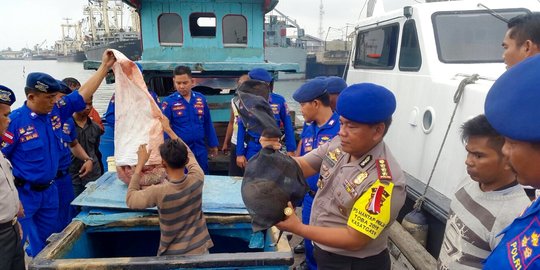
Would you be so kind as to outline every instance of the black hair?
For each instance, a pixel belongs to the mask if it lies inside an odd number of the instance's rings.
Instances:
[[[467,142],[470,137],[488,137],[488,144],[491,148],[495,150],[500,154],[502,154],[502,148],[505,142],[504,137],[497,132],[490,124],[487,119],[485,115],[481,114],[465,122],[461,127],[461,138],[463,142]]]
[[[326,92],[321,95],[315,98],[315,100],[319,100],[322,104],[322,105],[326,107],[330,107],[330,96],[328,92]]]
[[[383,138],[386,135],[392,122],[392,116],[389,117],[389,118],[381,122],[380,122],[373,124],[369,124],[369,126],[373,127],[373,126],[383,123],[385,125],[385,129],[383,134]]]
[[[248,93],[256,95],[261,96],[267,100],[269,99],[270,90],[269,89],[269,85],[266,83],[261,81],[249,79],[249,80],[244,81],[243,83],[239,85],[237,91],[242,92]]]
[[[76,79],[72,77],[68,77],[66,78],[65,78],[61,81],[63,82],[71,89],[75,89],[80,87],[81,85],[81,83]]]
[[[520,15],[512,18],[507,24],[507,26],[510,32],[509,37],[515,40],[517,45],[520,46],[527,40],[530,40],[534,43],[540,45],[540,12],[532,12],[534,13]]]
[[[178,66],[174,69],[173,76],[180,75],[188,75],[189,78],[192,78],[192,74],[191,69],[187,66]]]
[[[185,167],[188,161],[188,152],[187,147],[182,141],[169,139],[159,146],[159,151],[162,159],[170,168],[175,169],[181,169]]]

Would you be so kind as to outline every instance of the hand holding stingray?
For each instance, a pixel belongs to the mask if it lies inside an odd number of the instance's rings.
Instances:
[[[253,232],[267,229],[285,218],[284,210],[290,200],[296,206],[300,204],[308,190],[302,171],[294,159],[273,149],[264,148],[249,160],[244,175],[241,191],[243,200],[252,218]],[[267,137],[280,137],[281,133],[277,126],[267,99],[269,90],[264,91],[255,83],[247,81],[239,87],[238,96],[234,102],[238,109],[240,115],[247,128],[256,133],[263,134]]]
[[[128,184],[133,173],[133,167],[137,162],[137,150],[140,144],[147,144],[151,154],[149,160],[143,169],[143,176],[140,181],[141,186],[146,186],[161,183],[165,178],[165,171],[161,163],[161,158],[159,154],[158,148],[163,142],[163,130],[159,119],[163,116],[160,109],[154,101],[149,93],[141,72],[134,62],[130,60],[120,52],[115,50],[111,50],[114,54],[117,60],[113,67],[115,78],[115,134],[114,138],[115,146],[115,159],[117,167],[118,176],[124,183]]]

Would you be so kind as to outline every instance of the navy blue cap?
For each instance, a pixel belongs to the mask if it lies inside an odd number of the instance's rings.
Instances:
[[[487,95],[484,108],[486,117],[488,121],[496,131],[505,136],[518,141],[535,142],[540,142],[540,125],[538,122],[540,118],[540,76],[537,74],[540,69],[540,55],[528,58],[514,66],[510,68],[496,80]]]
[[[331,76],[326,78],[327,88],[329,94],[340,94],[347,86],[347,84],[343,78],[335,76]]]
[[[45,93],[52,93],[57,92],[61,90],[61,88],[56,79],[49,75],[44,73],[38,72],[34,72],[28,74],[26,81],[26,87]]]
[[[11,106],[16,100],[16,98],[14,92],[6,86],[0,85],[0,102],[1,104],[5,104]]]
[[[143,69],[142,65],[138,62],[135,62],[136,65],[140,71],[142,73],[144,69]]]
[[[57,80],[57,82],[59,85],[61,89],[60,88],[59,92],[68,95],[66,94],[71,94],[72,92],[72,91],[63,81]]]
[[[326,89],[326,81],[323,79],[313,79],[306,82],[302,85],[294,92],[292,97],[296,101],[300,103],[312,101],[318,97],[322,96],[323,94],[328,93]]]
[[[369,83],[362,83],[358,84],[354,84],[344,89],[339,96],[336,107],[337,113],[341,116],[355,122],[367,124],[373,124],[383,122],[391,117],[396,108],[396,100],[394,94],[386,88],[381,86]]]
[[[250,79],[262,81],[269,83],[273,81],[273,79],[270,73],[264,69],[262,68],[254,68],[256,69],[252,69],[248,74],[248,75],[250,78]]]

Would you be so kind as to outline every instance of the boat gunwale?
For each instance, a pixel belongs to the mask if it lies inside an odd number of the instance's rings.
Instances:
[[[251,267],[264,267],[292,265],[294,261],[291,248],[286,241],[279,241],[275,251],[224,253],[217,253],[201,255],[155,256],[132,257],[95,258],[73,259],[57,259],[56,257],[62,256],[84,232],[87,225],[80,221],[73,221],[61,232],[48,238],[49,244],[30,263],[27,269],[79,269],[83,266],[90,269],[123,269],[128,266],[132,269],[165,269],[186,267],[193,268]],[[119,221],[98,227],[112,227],[116,225],[132,227],[138,222],[137,226],[158,225],[159,221],[157,216],[152,216]],[[249,215],[235,215],[231,216],[207,215],[207,223],[232,224],[241,221],[250,221]],[[266,231],[265,247],[269,246],[277,240],[279,231],[275,226]],[[230,259],[233,253],[234,261]]]

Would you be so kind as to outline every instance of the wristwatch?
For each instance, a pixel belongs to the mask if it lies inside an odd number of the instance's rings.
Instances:
[[[82,162],[86,163],[88,161],[93,161],[91,162],[95,161],[90,157],[86,159]]]

